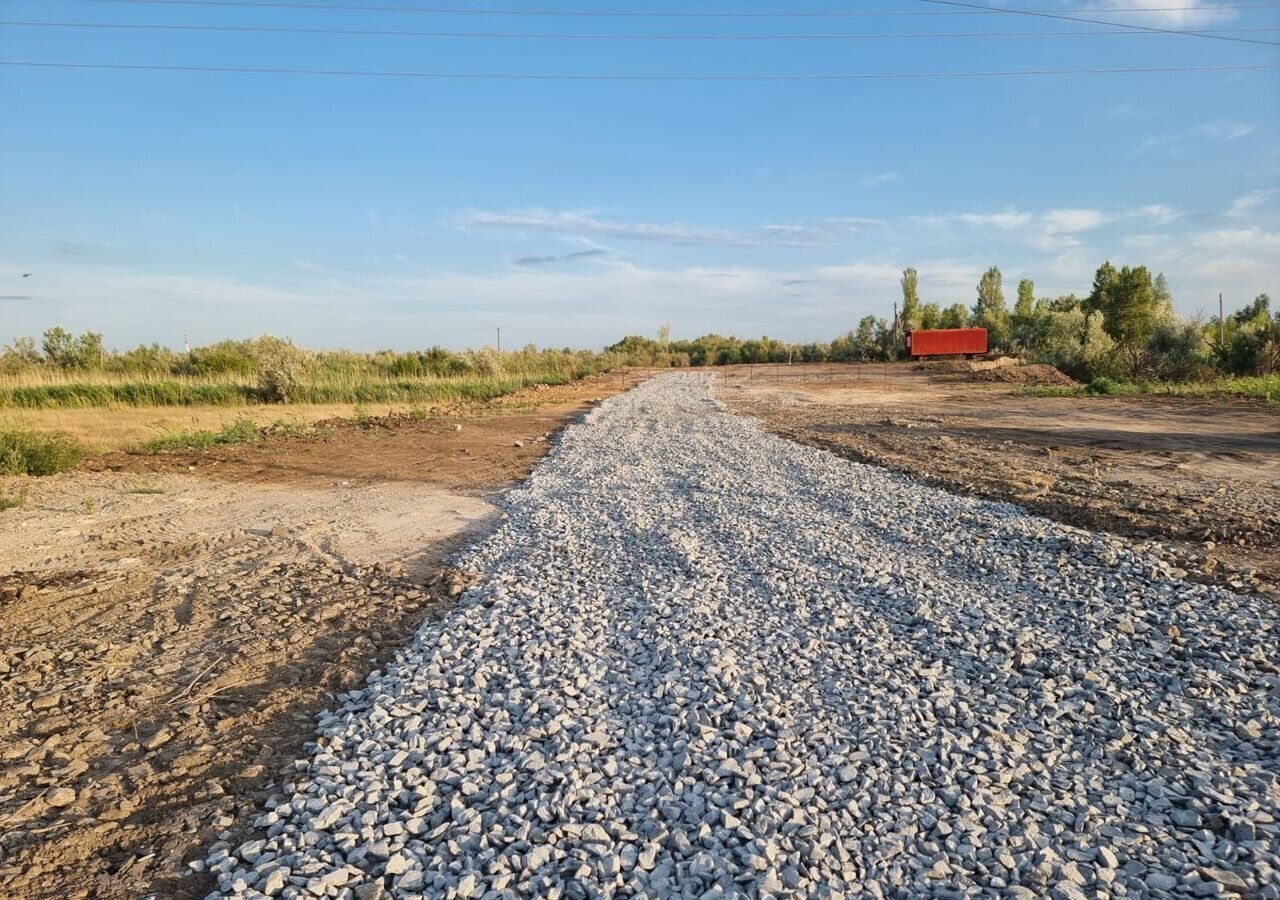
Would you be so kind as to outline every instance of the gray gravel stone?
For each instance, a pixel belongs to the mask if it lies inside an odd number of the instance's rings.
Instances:
[[[1258,599],[1184,581],[1122,539],[1050,523],[1014,506],[956,496],[772,436],[716,403],[708,374],[665,375],[597,406],[505,500],[505,517],[454,563],[477,577],[445,617],[428,622],[397,658],[320,718],[318,740],[262,823],[251,853],[291,872],[285,895],[351,896],[375,884],[391,897],[1044,896],[1189,895],[1215,887],[1280,897],[1280,658],[1276,611]],[[222,896],[260,896],[259,875],[219,849],[206,860]]]

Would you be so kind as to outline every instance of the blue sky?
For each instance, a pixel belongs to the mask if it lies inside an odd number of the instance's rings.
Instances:
[[[1041,295],[1084,291],[1104,258],[1165,271],[1182,312],[1241,306],[1260,291],[1280,292],[1280,71],[838,82],[595,82],[458,80],[0,67],[0,342],[59,324],[104,332],[111,346],[284,333],[309,346],[366,348],[483,345],[501,324],[505,344],[596,346],[670,322],[676,337],[715,331],[803,340],[832,338],[869,312],[888,313],[903,266],[917,266],[925,300],[971,303],[981,269],[998,263],[1009,281],[1032,276]],[[659,41],[0,27],[3,60],[458,73],[763,75],[950,72],[1280,64],[1280,48],[1172,35],[1031,35],[1108,29],[1010,14],[744,18],[557,17],[53,0],[0,0],[4,21],[473,32],[748,35],[876,34],[864,39]],[[1212,29],[1251,39],[1280,41],[1280,8],[1227,9],[1199,0],[1024,0],[1007,4],[1169,29]],[[963,12],[914,0],[716,0],[663,4],[554,0],[450,1],[466,9],[728,12]],[[1017,32],[1017,36],[908,38],[890,34]],[[1140,13],[1074,12],[1115,6],[1192,8]],[[426,7],[430,0],[362,0],[381,7]]]

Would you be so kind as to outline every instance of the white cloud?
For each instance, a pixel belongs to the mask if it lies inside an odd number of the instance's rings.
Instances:
[[[1114,216],[1101,210],[1093,209],[1065,208],[1050,210],[1041,216],[1040,221],[1043,227],[1051,233],[1064,234],[1073,234],[1098,228],[1114,220]]]
[[[1009,210],[1002,212],[989,214],[969,213],[958,214],[955,218],[967,224],[979,226],[993,226],[1005,230],[1009,230],[1027,227],[1033,221],[1033,216],[1029,213],[1018,212],[1013,210]]]
[[[1235,198],[1225,215],[1232,218],[1241,218],[1256,208],[1266,204],[1274,197],[1280,194],[1280,189],[1261,189],[1254,190]]]
[[[909,218],[910,223],[941,229],[963,227],[975,230],[1009,234],[1036,249],[1048,252],[1060,253],[1067,249],[1083,246],[1083,234],[1123,222],[1140,222],[1150,225],[1165,226],[1181,220],[1182,213],[1164,204],[1149,204],[1128,209],[1110,210],[1091,208],[1058,208],[1037,212],[1025,211],[1011,208],[998,212],[968,212]]]
[[[1168,225],[1183,219],[1183,214],[1177,210],[1164,204],[1149,204],[1127,211],[1124,218],[1145,220],[1156,225]]]
[[[1198,246],[1217,251],[1236,253],[1274,253],[1280,250],[1280,232],[1266,231],[1257,227],[1233,229],[1221,229],[1201,233],[1194,238]]]
[[[1010,208],[999,212],[965,212],[938,216],[916,217],[915,222],[935,227],[962,226],[980,230],[988,229],[1019,234],[1031,245],[1047,251],[1078,243],[1076,235],[1098,228],[1117,220],[1119,215],[1102,210],[1083,208],[1059,208],[1037,213]]]

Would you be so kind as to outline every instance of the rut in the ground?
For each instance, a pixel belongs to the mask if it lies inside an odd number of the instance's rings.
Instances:
[[[481,578],[447,617],[424,627],[411,649],[321,722],[319,746],[260,821],[261,840],[212,850],[209,860],[225,896],[437,897],[758,896],[1019,896],[1204,895],[1233,889],[1280,897],[1277,618],[1261,601],[1178,580],[1119,540],[1057,525],[1014,507],[959,497],[774,437],[715,403],[707,375],[676,375],[655,380],[596,409],[508,499],[507,519],[459,561]]]

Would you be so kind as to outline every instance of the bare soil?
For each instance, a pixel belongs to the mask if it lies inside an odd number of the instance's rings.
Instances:
[[[883,466],[953,491],[1018,503],[1059,522],[1156,541],[1192,576],[1247,592],[1274,593],[1280,581],[1280,406],[1252,400],[1133,397],[1040,397],[1015,394],[1012,385],[1070,382],[1052,368],[939,361],[935,363],[851,366],[740,367],[724,372],[717,395],[733,409],[760,419],[777,434],[864,462]]]
[[[43,479],[3,479],[9,493],[26,493],[24,506],[0,513],[0,896],[8,898],[197,898],[208,892],[212,883],[187,865],[220,839],[238,840],[234,822],[246,823],[313,735],[314,717],[338,692],[358,686],[461,588],[441,561],[500,514],[489,500],[524,477],[549,446],[549,437],[600,399],[635,381],[611,377],[521,394],[479,407],[442,410],[426,421],[397,417],[327,424],[320,437],[273,436],[260,443],[154,456],[117,454],[91,459],[85,471]]]

